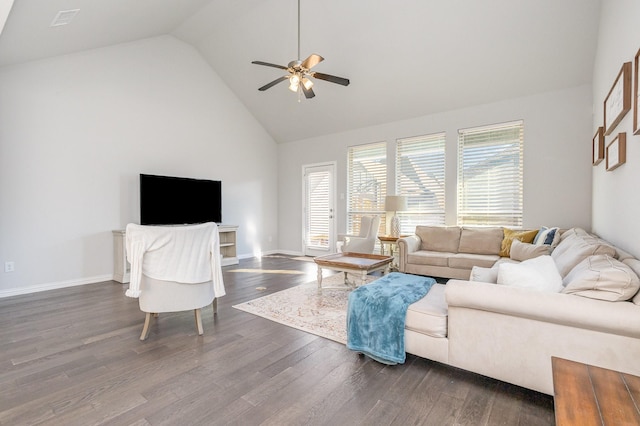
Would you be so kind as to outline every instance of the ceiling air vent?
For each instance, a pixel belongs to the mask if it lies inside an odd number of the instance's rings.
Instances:
[[[59,11],[53,20],[50,25],[52,27],[66,25],[70,23],[79,11],[81,9],[74,9],[68,10]]]

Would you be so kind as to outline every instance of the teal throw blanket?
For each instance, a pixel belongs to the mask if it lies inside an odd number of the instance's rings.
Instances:
[[[362,286],[353,291],[348,297],[347,322],[347,347],[352,350],[363,353],[379,362],[392,365],[405,362],[406,358],[404,334],[404,330],[408,306],[425,296],[436,281],[432,278],[393,272],[367,285]]]

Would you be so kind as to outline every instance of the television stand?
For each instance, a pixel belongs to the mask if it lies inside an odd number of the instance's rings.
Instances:
[[[222,266],[236,265],[240,262],[237,254],[237,233],[238,225],[225,225],[221,224],[218,225],[220,244],[220,252],[223,257],[222,260]]]
[[[113,279],[118,282],[123,283],[130,283],[130,265],[126,258],[126,234],[125,230],[113,230],[114,246],[114,268]],[[234,225],[226,225],[220,224],[218,227],[220,243],[220,252],[222,256],[222,266],[234,265],[239,263],[239,259],[237,255],[237,232],[238,226]]]

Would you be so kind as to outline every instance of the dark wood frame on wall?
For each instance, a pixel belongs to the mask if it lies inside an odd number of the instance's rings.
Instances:
[[[633,68],[631,62],[624,63],[613,84],[604,102],[604,135],[610,135],[617,125],[631,108],[631,85]],[[606,113],[610,109],[609,114]]]
[[[634,91],[633,100],[634,108],[633,131],[634,135],[640,134],[640,111],[638,103],[638,98],[639,92],[638,88],[639,80],[639,70],[640,48],[635,56],[634,63],[635,67],[634,82]]]
[[[600,126],[597,131],[593,138],[592,143],[592,163],[594,166],[599,164],[604,159],[605,155],[604,136],[603,128],[604,127]]]
[[[610,142],[607,146],[606,151],[606,170],[610,171],[614,170],[626,162],[626,133],[619,133],[617,137]]]

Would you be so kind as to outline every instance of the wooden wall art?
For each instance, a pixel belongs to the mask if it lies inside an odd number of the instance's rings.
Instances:
[[[593,138],[592,143],[592,163],[594,166],[599,164],[604,158],[605,154],[604,137],[603,128],[604,127],[600,126],[597,131]]]
[[[614,170],[626,162],[626,133],[619,133],[617,137],[613,141],[607,145],[606,152],[606,170],[610,171]]]
[[[640,50],[637,51],[634,62],[635,66],[634,85],[634,91],[633,100],[634,108],[633,131],[634,135],[640,134],[640,111],[638,103],[640,94],[638,89],[639,79],[639,74],[640,70],[639,68]]]
[[[608,135],[612,133],[616,126],[622,119],[627,112],[631,109],[631,93],[632,65],[630,61],[623,64],[623,65],[615,81],[604,102],[604,135]]]

